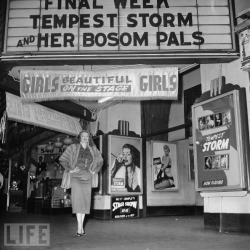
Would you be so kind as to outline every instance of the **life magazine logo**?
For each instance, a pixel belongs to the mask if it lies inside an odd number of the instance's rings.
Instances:
[[[24,223],[5,223],[4,226],[4,246],[50,246],[50,224]]]

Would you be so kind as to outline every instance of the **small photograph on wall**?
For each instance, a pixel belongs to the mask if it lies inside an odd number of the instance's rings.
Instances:
[[[110,135],[108,140],[109,144],[109,190],[111,194],[124,194],[133,193],[142,194],[142,143],[141,138],[121,136]]]
[[[222,113],[216,113],[215,116],[215,127],[219,127],[222,126]]]
[[[231,123],[231,114],[230,110],[228,110],[222,113],[222,123],[223,125],[227,125]]]
[[[207,129],[210,129],[215,127],[214,115],[208,115],[206,118],[206,123]]]
[[[205,170],[219,170],[223,169],[224,170],[228,170],[229,168],[229,155],[227,154],[217,154],[219,155],[212,156],[208,156],[204,157],[205,165]]]
[[[200,117],[199,120],[199,130],[203,130],[207,128],[206,121],[206,117]]]
[[[177,147],[175,143],[164,142],[156,141],[152,141],[151,146],[152,144],[152,190],[155,191],[167,191],[176,190],[178,189],[178,185],[177,162]]]

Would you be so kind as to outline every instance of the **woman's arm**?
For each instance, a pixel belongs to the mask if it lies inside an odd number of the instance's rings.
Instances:
[[[98,173],[101,169],[103,165],[103,159],[101,154],[99,150],[95,147],[92,148],[93,152],[93,156],[94,158],[90,168],[91,173],[93,174]]]
[[[71,170],[70,165],[70,156],[72,152],[71,153],[71,148],[69,145],[59,159],[60,164],[61,164],[66,171],[70,171]]]

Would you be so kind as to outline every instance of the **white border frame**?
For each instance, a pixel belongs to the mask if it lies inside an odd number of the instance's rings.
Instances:
[[[142,139],[139,137],[132,137],[113,135],[108,135],[108,162],[109,166],[108,173],[108,193],[112,195],[135,195],[142,194],[143,192],[143,178],[142,159]],[[140,152],[140,162],[141,178],[140,176],[141,185],[140,187],[141,191],[139,192],[116,191],[111,191],[111,170],[115,157],[112,155],[117,155],[121,152],[122,148],[122,146],[127,143],[131,144],[137,148]],[[113,149],[111,144],[113,140],[116,140],[118,145],[115,146],[116,150],[115,152],[112,152],[112,148]],[[131,142],[134,141],[134,143]]]
[[[164,192],[175,191],[179,190],[179,182],[178,169],[177,150],[177,143],[173,142],[163,141],[153,141],[155,140],[151,141],[151,183],[152,191],[155,192]],[[154,188],[155,174],[155,169],[153,165],[153,158],[160,157],[161,159],[164,153],[163,151],[163,147],[166,143],[170,148],[170,156],[172,161],[172,165],[171,169],[172,175],[173,173],[175,187],[171,187],[160,190],[158,190]],[[157,145],[160,149],[158,153],[157,151],[157,156],[154,151],[155,151],[154,145]]]

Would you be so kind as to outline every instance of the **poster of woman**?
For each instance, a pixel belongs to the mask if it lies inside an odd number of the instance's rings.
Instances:
[[[141,167],[142,159],[142,145],[141,138],[109,135],[109,166],[110,194],[142,193],[142,165]]]
[[[177,162],[177,152],[176,145],[175,143],[163,142],[152,141],[152,181],[153,191],[166,191],[177,190],[178,188]]]

